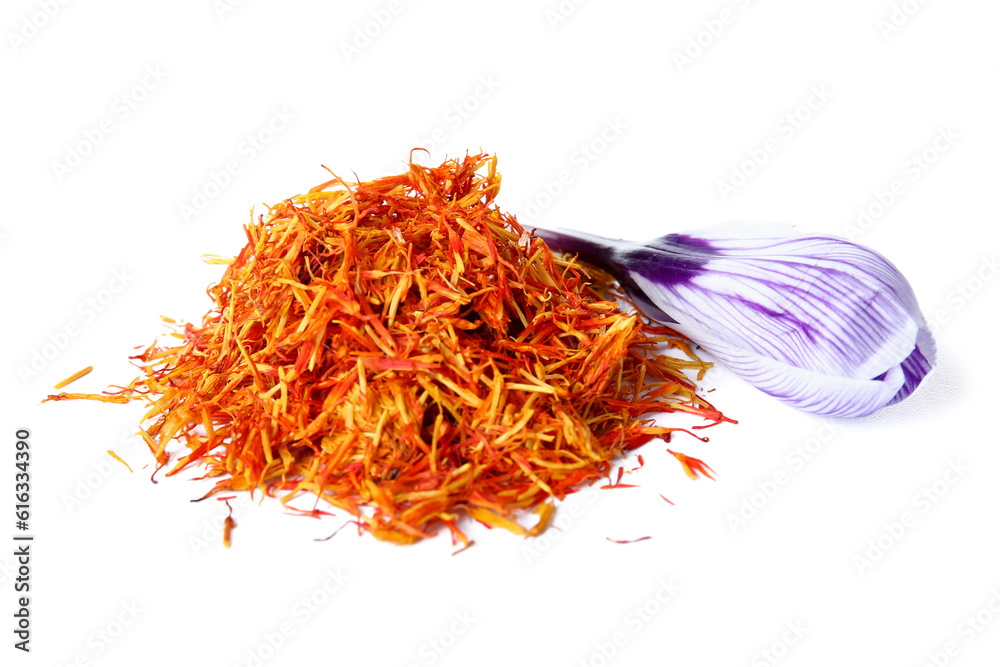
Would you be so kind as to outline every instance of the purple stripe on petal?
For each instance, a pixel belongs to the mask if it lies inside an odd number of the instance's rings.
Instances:
[[[934,345],[909,284],[894,265],[876,252],[838,237],[796,234],[790,230],[750,237],[747,225],[735,230],[731,226],[693,235],[667,235],[643,245],[566,233],[538,232],[555,249],[575,253],[615,274],[646,314],[658,320],[668,315],[675,329],[701,345],[740,376],[783,401],[809,411],[840,416],[862,416],[903,398],[913,392],[934,363]]]
[[[930,371],[932,367],[931,363],[924,355],[918,346],[900,365],[904,377],[903,384],[898,392],[892,399],[889,404],[894,404],[904,399],[915,391],[922,380]]]
[[[577,255],[580,260],[611,272],[617,272],[618,266],[615,262],[613,255],[617,242],[599,237],[577,232],[559,232],[540,229],[535,229],[534,234],[545,241],[552,249],[570,255]]]
[[[673,318],[659,308],[634,281],[627,273],[620,270],[620,264],[616,258],[617,242],[577,232],[558,232],[540,229],[535,229],[535,235],[544,240],[553,249],[571,255],[577,256],[580,260],[606,270],[614,275],[628,296],[647,317],[666,323],[674,323]]]

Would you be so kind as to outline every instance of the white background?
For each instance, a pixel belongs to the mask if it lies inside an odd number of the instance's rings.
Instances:
[[[13,546],[0,548],[3,664],[212,665],[375,665],[767,665],[766,649],[783,665],[876,665],[995,664],[1000,651],[1000,613],[996,405],[998,103],[1000,5],[982,0],[958,2],[890,2],[586,2],[559,16],[556,2],[411,2],[344,3],[247,1],[220,13],[220,3],[68,2],[64,4],[13,0],[4,3],[0,272],[4,289],[0,540],[13,545],[14,429],[31,428],[33,490],[32,653],[13,650]],[[729,220],[784,221],[815,232],[847,234],[889,256],[909,278],[936,331],[940,365],[915,397],[866,420],[829,422],[783,407],[715,368],[704,382],[717,406],[741,423],[712,428],[708,445],[681,436],[671,446],[708,461],[719,480],[690,482],[658,441],[641,449],[646,466],[627,480],[641,487],[579,496],[560,511],[564,528],[535,541],[467,525],[477,545],[454,558],[447,536],[404,548],[346,531],[318,543],[344,521],[287,517],[271,502],[239,506],[233,548],[225,551],[214,528],[225,514],[215,501],[191,504],[207,485],[174,478],[151,485],[148,453],[129,439],[143,408],[82,402],[39,404],[55,382],[89,364],[96,370],[72,389],[91,392],[135,377],[125,357],[163,332],[160,314],[197,321],[210,305],[203,290],[222,273],[199,256],[237,254],[250,213],[328,179],[322,165],[353,181],[400,172],[410,147],[431,147],[429,163],[481,149],[498,155],[504,185],[498,204],[531,223],[641,239]],[[753,173],[724,199],[718,187],[740,169]],[[240,169],[221,189],[210,185],[229,160]],[[774,138],[763,166],[741,163]],[[367,45],[346,53],[376,13]],[[859,206],[876,212],[866,229],[857,225]],[[884,210],[877,205],[896,179],[899,192]],[[793,450],[808,445],[817,453],[800,465]],[[672,580],[680,590],[666,603],[661,582]],[[122,454],[136,474],[108,458],[107,448]],[[606,540],[648,536],[653,539],[623,546]],[[276,110],[292,119],[266,132]],[[939,491],[933,502],[916,498],[926,488]],[[966,471],[942,482],[953,463]],[[909,512],[910,525],[887,532]],[[914,167],[926,150],[933,163]]]

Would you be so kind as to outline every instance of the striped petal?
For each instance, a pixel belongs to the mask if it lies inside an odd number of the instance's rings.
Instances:
[[[934,363],[934,344],[908,282],[888,260],[872,250],[837,237],[799,234],[788,228],[750,235],[725,226],[691,235],[669,235],[643,245],[572,233],[536,232],[555,249],[574,254],[613,273],[648,316],[665,322],[703,347],[734,372],[767,393],[802,410],[832,416],[865,416],[912,393]]]

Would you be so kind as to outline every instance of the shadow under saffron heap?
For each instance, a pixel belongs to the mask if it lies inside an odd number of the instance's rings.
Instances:
[[[610,277],[553,256],[548,247],[493,204],[500,185],[495,158],[476,154],[432,168],[411,164],[407,173],[349,186],[337,178],[273,207],[246,229],[247,243],[209,292],[215,304],[200,326],[185,324],[177,347],[152,346],[134,357],[143,374],[126,387],[103,394],[59,394],[49,399],[94,398],[107,401],[144,400],[150,405],[141,434],[169,476],[195,463],[216,483],[207,495],[259,490],[284,502],[312,495],[348,512],[377,538],[406,543],[431,535],[441,523],[466,542],[456,523],[461,514],[529,536],[544,530],[554,500],[611,473],[611,462],[624,451],[680,429],[653,425],[652,413],[681,412],[716,423],[727,419],[699,396],[686,371],[699,375],[706,369],[675,332],[620,309],[607,287]],[[530,508],[540,515],[531,530],[515,521]],[[670,346],[687,356],[665,354]]]

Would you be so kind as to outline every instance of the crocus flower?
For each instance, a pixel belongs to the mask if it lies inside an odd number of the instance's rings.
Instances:
[[[734,226],[722,226],[693,234],[672,234],[644,244],[603,238],[575,232],[536,230],[552,249],[576,256],[613,274],[636,305],[650,318],[664,322],[701,346],[740,377],[787,404],[813,413],[846,417],[863,416],[901,400],[913,392],[934,364],[935,345],[908,281],[887,259],[870,249],[838,237],[798,233],[788,228],[755,231],[753,236]]]

